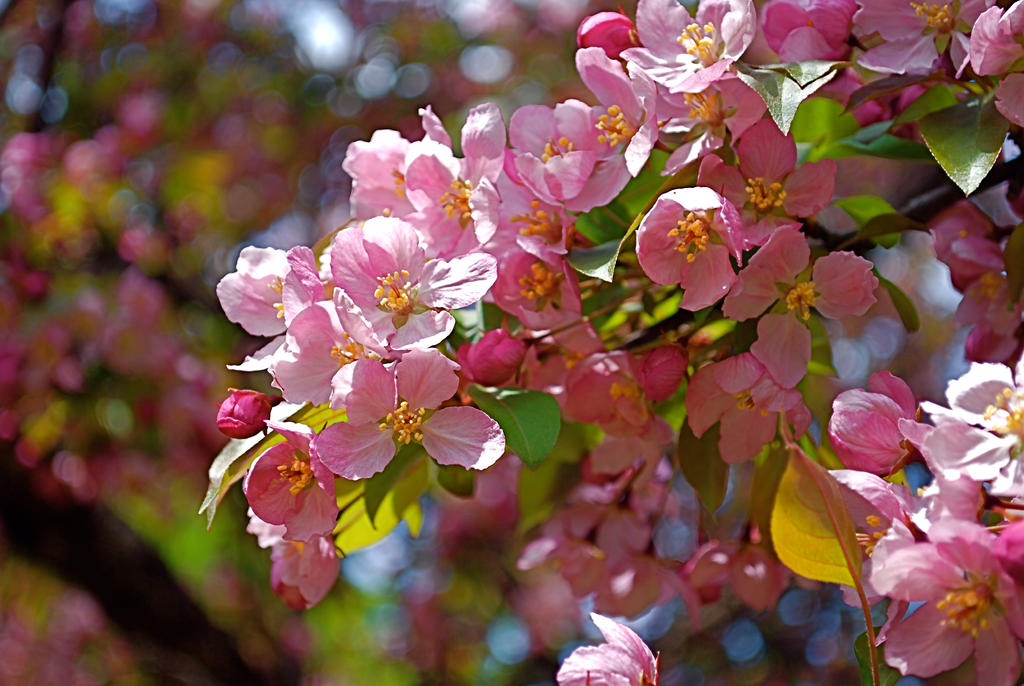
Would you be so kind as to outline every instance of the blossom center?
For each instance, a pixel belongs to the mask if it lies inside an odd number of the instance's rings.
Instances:
[[[676,40],[685,48],[687,53],[693,56],[705,66],[712,64],[716,60],[715,49],[715,42],[716,28],[711,22],[702,26],[692,22]]]
[[[786,196],[786,191],[782,190],[782,184],[778,182],[773,182],[766,185],[763,177],[747,178],[747,184],[745,188],[752,204],[762,213],[770,211],[774,208],[781,207]]]
[[[808,281],[799,283],[793,286],[786,295],[785,300],[788,310],[797,310],[800,317],[806,321],[810,316],[809,308],[815,304],[814,281]]]
[[[952,30],[954,26],[954,17],[950,7],[947,3],[940,4],[936,3],[930,4],[926,2],[919,3],[911,2],[910,5],[914,10],[916,15],[925,19],[928,27],[934,29],[939,32],[947,32]]]
[[[710,240],[710,226],[713,210],[707,210],[701,215],[694,212],[688,212],[685,218],[678,221],[676,226],[669,230],[667,235],[676,239],[676,251],[685,254],[687,262],[693,262],[696,258],[697,253],[706,251]]]
[[[748,390],[733,394],[737,401],[737,408],[745,410],[750,410],[754,409],[756,405],[749,390]]]
[[[613,399],[617,399],[623,397],[633,400],[639,399],[642,393],[638,386],[634,383],[625,383],[613,382],[609,391],[610,395]]]
[[[865,521],[869,527],[877,530],[869,532],[856,532],[855,536],[859,545],[864,548],[865,555],[871,557],[874,549],[879,540],[883,538],[886,531],[878,528],[882,526],[882,519],[877,515],[872,514],[865,517]]]
[[[389,427],[393,430],[395,439],[401,443],[406,444],[424,439],[421,428],[426,410],[426,408],[410,409],[407,401],[402,401],[394,412],[388,414],[379,425],[380,431],[387,431]]]
[[[716,126],[724,120],[724,112],[720,97],[717,93],[710,94],[706,93],[684,93],[684,99],[689,108],[688,118],[698,119],[712,126]]]
[[[562,226],[558,218],[540,207],[539,201],[535,200],[530,203],[531,212],[510,217],[510,221],[523,224],[519,231],[522,236],[538,236],[548,243],[552,244],[560,241],[562,236]]]
[[[458,217],[458,221],[464,227],[471,221],[470,197],[472,189],[470,182],[457,178],[450,183],[451,191],[443,194],[440,199],[441,205],[449,218]]]
[[[986,272],[979,277],[978,283],[981,295],[988,300],[993,300],[1003,283],[1003,279],[1002,275],[994,272]]]
[[[406,181],[404,175],[397,170],[392,170],[392,174],[394,182],[396,196],[402,198],[406,196]]]
[[[518,281],[519,285],[523,287],[520,292],[522,296],[538,302],[557,293],[561,282],[564,277],[563,273],[551,271],[542,262],[538,261],[531,265],[530,272],[520,277]]]
[[[552,157],[559,156],[564,156],[566,153],[575,151],[574,145],[567,137],[563,136],[556,141],[553,137],[545,144],[545,148],[541,158],[543,162],[549,161]]]
[[[296,495],[308,486],[313,478],[311,467],[309,462],[301,459],[296,455],[293,459],[291,465],[278,465],[277,468],[281,478],[290,481],[291,485],[289,491],[292,495]]]
[[[981,630],[987,629],[989,625],[988,616],[993,607],[994,601],[994,595],[992,587],[988,584],[983,582],[978,582],[972,585],[949,591],[942,600],[936,603],[936,608],[946,613],[947,617],[941,621],[941,625],[955,627],[971,635],[976,638]]]
[[[280,295],[283,290],[283,281],[280,276],[275,276],[273,280],[268,285],[269,288]],[[272,304],[277,312],[277,319],[284,319],[284,307],[283,302],[277,302]]]
[[[338,360],[339,368],[357,360],[366,357],[364,346],[354,340],[346,333],[344,336],[344,343],[339,345],[335,345],[331,347],[330,355]]]
[[[410,273],[404,269],[377,278],[379,284],[374,293],[374,297],[379,298],[379,306],[384,309],[389,310],[397,314],[406,315],[410,313],[413,305],[410,293],[412,287],[408,279]]]
[[[613,105],[607,108],[607,113],[599,116],[596,128],[603,133],[598,137],[599,142],[606,143],[613,147],[630,140],[636,131],[625,119],[622,109],[617,105]]]
[[[1009,388],[1005,388],[996,397],[993,404],[986,408],[983,415],[985,421],[990,422],[996,418],[1000,423],[991,428],[1001,435],[1015,434],[1024,435],[1024,390],[1016,390]]]

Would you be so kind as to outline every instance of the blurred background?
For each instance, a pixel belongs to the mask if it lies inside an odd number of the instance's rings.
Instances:
[[[263,377],[244,378],[224,368],[260,346],[221,314],[213,289],[246,245],[285,247],[309,243],[347,221],[349,181],[341,168],[347,145],[392,127],[413,140],[421,135],[417,109],[429,103],[454,132],[471,105],[496,100],[507,116],[519,105],[587,97],[572,68],[576,26],[583,15],[616,6],[600,0],[0,0],[0,332],[0,684],[54,684],[552,684],[560,659],[596,634],[581,622],[588,608],[553,571],[516,572],[515,560],[528,537],[518,522],[517,465],[502,463],[479,479],[473,499],[439,493],[424,502],[424,527],[416,540],[402,526],[377,545],[342,560],[340,582],[320,605],[305,613],[292,612],[269,591],[269,556],[245,531],[245,502],[239,488],[230,493],[210,531],[196,511],[206,489],[206,468],[225,440],[214,424],[218,403],[231,387],[267,388]],[[852,647],[861,619],[835,593],[804,583],[783,593],[776,611],[753,612],[726,594],[696,633],[678,602],[652,609],[633,624],[662,654],[662,686],[754,684],[851,684],[859,679]],[[839,380],[808,391],[821,418],[837,389],[858,384],[881,365],[909,372],[920,394],[940,399],[945,379],[959,370],[963,337],[946,324],[959,298],[924,240],[872,254],[883,273],[912,294],[924,316],[924,328],[909,341],[894,312],[881,306],[862,322],[831,331]],[[684,560],[698,543],[693,527],[659,533]],[[678,484],[681,499],[698,507],[685,483]],[[908,370],[904,360],[933,360]]]

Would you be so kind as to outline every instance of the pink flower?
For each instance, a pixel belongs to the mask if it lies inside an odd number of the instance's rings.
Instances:
[[[730,258],[731,254],[739,263],[743,243],[742,224],[735,208],[730,202],[708,187],[673,189],[660,196],[637,230],[637,257],[645,273],[656,283],[669,285],[678,283],[684,290],[681,308],[696,311],[715,303],[729,291],[736,278]]]
[[[716,155],[706,156],[699,167],[698,184],[714,188],[741,210],[746,240],[745,248],[763,244],[775,230],[786,227],[799,228],[800,224],[794,217],[809,217],[822,209],[830,202],[833,192],[836,166],[833,160],[805,163],[796,170],[797,152],[792,134],[784,136],[773,121],[766,119],[758,122],[748,129],[736,147],[739,168],[727,165]]]
[[[367,478],[384,469],[394,456],[399,444],[421,443],[428,454],[442,465],[456,464],[468,469],[486,469],[501,457],[505,449],[504,435],[496,422],[476,408],[460,406],[437,408],[457,392],[459,381],[455,371],[459,366],[434,349],[418,349],[407,352],[396,366],[388,368],[378,361],[360,360],[342,369],[335,381],[335,397],[346,410],[348,421],[329,426],[316,438],[315,447],[327,467],[336,474],[350,480]]]
[[[849,54],[848,40],[850,33],[852,17],[857,8],[854,0],[771,0],[761,9],[761,23],[767,42],[783,62],[809,60],[829,60],[842,59]]]
[[[495,185],[501,173],[505,154],[505,126],[499,109],[491,102],[470,109],[462,133],[462,150],[466,159],[457,159],[452,152],[448,138],[439,122],[427,124],[433,113],[425,113],[424,120],[428,133],[427,139],[410,144],[406,155],[405,184],[409,198],[416,211],[405,218],[423,234],[431,257],[461,255],[477,248],[488,241],[497,230],[499,199]]]
[[[271,588],[290,607],[295,610],[303,610],[308,609],[320,602],[335,583],[338,575],[338,558],[333,539],[327,536],[315,536],[307,542],[283,541],[273,546],[271,554]]]
[[[756,13],[751,0],[704,0],[693,18],[685,8],[673,0],[640,0],[637,9],[637,29],[643,47],[626,50],[622,54],[628,61],[635,64],[671,92],[700,92],[722,77],[728,69],[746,50],[756,34]]]
[[[1002,251],[997,243],[988,237],[996,230],[991,221],[970,201],[965,200],[956,203],[941,213],[929,223],[937,257],[949,267],[954,286],[961,291],[966,290],[969,285],[988,272],[1001,272],[1003,267]]]
[[[281,333],[286,329],[282,299],[283,282],[290,269],[285,251],[269,248],[257,248],[249,246],[242,249],[237,262],[236,271],[224,276],[216,287],[217,296],[229,320],[239,324],[250,334],[269,336]]]
[[[577,35],[577,44],[579,48],[597,47],[601,49],[611,58],[618,58],[623,50],[640,45],[634,25],[628,16],[619,12],[600,12],[583,19],[578,28]]]
[[[577,648],[563,663],[556,676],[558,686],[656,686],[658,678],[658,660],[638,635],[627,627],[599,614],[591,613],[590,617],[605,638],[606,643],[596,647],[588,646]]]
[[[579,319],[582,307],[577,277],[575,273],[563,258],[551,263],[519,250],[514,249],[504,255],[499,263],[497,279],[491,294],[500,308],[518,318],[526,327],[536,330],[545,330],[563,326]]]
[[[485,332],[479,342],[463,344],[458,350],[457,357],[463,376],[469,381],[488,386],[497,386],[511,379],[519,368],[525,356],[527,347],[525,342],[512,336],[502,328]]]
[[[911,449],[911,442],[901,428],[906,424],[915,425],[917,406],[913,393],[904,381],[886,371],[879,371],[871,375],[868,384],[872,392],[856,389],[845,391],[837,396],[833,402],[833,413],[828,425],[828,433],[833,449],[846,467],[885,476],[898,469]],[[908,430],[911,436],[916,436],[912,425]]]
[[[667,399],[673,395],[686,373],[688,362],[688,356],[684,347],[677,345],[664,345],[653,349],[643,356],[640,373],[640,381],[646,396],[651,402],[659,402]]]
[[[447,260],[436,259],[428,261],[413,227],[399,219],[378,217],[368,221],[361,227],[349,228],[338,233],[331,246],[331,269],[335,282],[361,310],[373,326],[376,334],[396,350],[432,346],[444,339],[454,328],[454,318],[448,311],[473,304],[485,295],[496,279],[496,260],[490,254],[477,252]]]
[[[334,477],[324,465],[311,442],[316,434],[309,426],[287,422],[267,422],[267,426],[285,437],[286,441],[272,446],[257,458],[245,476],[243,490],[254,513],[265,522],[284,526],[287,540],[306,541],[317,535],[328,535],[335,526],[338,510],[334,488]]]
[[[768,313],[760,318],[757,328],[758,338],[750,350],[762,362],[780,385],[790,389],[804,376],[811,354],[811,335],[805,324],[813,306],[825,317],[838,318],[863,315],[875,301],[874,290],[879,286],[870,262],[848,251],[834,252],[815,261],[809,281],[797,281],[798,275],[806,269],[810,260],[810,251],[806,240],[797,229],[785,228],[776,231],[739,274],[739,278],[724,302],[723,311],[729,318],[740,321],[760,315],[779,299],[786,304],[787,314]]]
[[[939,55],[949,49],[954,68],[960,73],[969,60],[969,40],[966,34],[982,12],[993,4],[996,0],[964,0],[960,2],[893,2],[889,0],[857,0],[860,8],[854,16],[854,24],[864,34],[878,32],[884,42],[862,54],[858,60],[860,66],[884,73],[929,73]]]
[[[925,603],[912,614],[889,628],[885,646],[885,661],[903,674],[930,677],[956,667],[973,654],[976,658],[976,683],[1006,686],[1015,684],[1021,668],[1018,638],[1024,635],[1024,619],[1016,586],[1001,568],[992,550],[995,537],[984,528],[971,522],[941,520],[928,531],[929,542],[899,544],[890,552],[887,546],[888,536],[876,547],[870,581],[878,591],[896,600]]]
[[[773,380],[762,363],[750,352],[702,367],[693,377],[687,389],[686,402],[689,424],[695,435],[700,437],[715,424],[720,422],[719,454],[726,463],[737,463],[752,459],[776,434],[779,413],[784,413],[788,421],[795,426],[797,435],[802,435],[810,423],[810,412],[803,403],[801,394],[795,389],[782,387]]]
[[[231,393],[220,406],[217,416],[217,426],[220,431],[229,437],[239,439],[253,436],[265,429],[265,423],[270,417],[270,410],[274,403],[272,399],[264,393],[247,389],[232,389]]]
[[[1020,586],[1024,586],[1024,521],[1018,519],[1002,531],[992,549],[993,553],[1004,571]]]
[[[485,249],[495,255],[518,248],[548,262],[554,263],[567,253],[574,223],[562,206],[545,202],[526,186],[511,179],[506,173],[499,178],[498,187],[502,199],[500,215],[499,231]]]
[[[1001,80],[996,92],[996,98],[995,105],[998,111],[1012,123],[1024,127],[1024,73],[1014,73],[1006,76]]]
[[[617,150],[625,143],[624,157],[629,174],[636,176],[644,166],[658,137],[658,128],[655,109],[657,99],[655,85],[646,75],[637,70],[632,70],[627,77],[621,63],[608,57],[601,48],[585,48],[577,51],[575,60],[578,72],[585,85],[594,93],[602,104],[595,112],[597,116],[596,127],[599,132],[598,141],[606,144],[612,150]]]
[[[639,381],[641,370],[639,360],[625,350],[613,352],[592,354],[572,367],[566,381],[566,416],[572,420],[596,424],[609,433],[618,436],[639,435],[648,432],[654,417]]]
[[[346,151],[343,169],[353,179],[350,200],[353,218],[364,220],[383,214],[387,216],[404,217],[412,213],[414,208],[409,199],[405,180],[406,164],[405,160],[410,144],[397,131],[382,129],[374,131],[369,142],[359,141],[351,143]]]
[[[991,7],[980,14],[975,22],[971,31],[969,51],[971,66],[978,75],[996,75],[1024,67],[1024,46],[1020,39],[1024,32],[1024,0],[1019,0],[1005,10],[998,7]]]
[[[679,145],[672,153],[666,162],[662,175],[674,174],[688,164],[722,147],[729,136],[735,141],[751,126],[762,118],[766,108],[764,99],[736,77],[722,79],[701,92],[664,96],[658,105],[659,117],[665,120],[661,127],[662,137],[671,142],[681,137]]]
[[[578,100],[566,100],[553,108],[537,105],[529,105],[519,108],[510,118],[509,139],[515,152],[512,161],[514,175],[542,200],[551,204],[562,205],[568,210],[585,212],[610,202],[624,187],[630,176],[623,157],[612,151],[607,143],[600,140],[599,122],[591,107]]]

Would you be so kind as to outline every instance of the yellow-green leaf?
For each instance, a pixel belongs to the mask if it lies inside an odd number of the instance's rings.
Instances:
[[[845,506],[838,483],[825,469],[810,459],[799,448],[792,446],[788,463],[780,481],[771,518],[771,534],[775,550],[780,560],[795,573],[814,580],[859,586],[861,574],[861,556],[851,518]]]

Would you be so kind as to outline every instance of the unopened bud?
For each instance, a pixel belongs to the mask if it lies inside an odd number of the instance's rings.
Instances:
[[[618,12],[609,12],[605,11],[586,17],[580,24],[577,34],[577,40],[579,48],[598,47],[603,49],[609,57],[613,59],[618,58],[621,52],[626,49],[640,46],[633,22],[625,15]]]
[[[993,545],[992,550],[1004,571],[1011,576],[1018,585],[1024,586],[1024,521],[1016,521],[1003,530],[999,537]]]
[[[222,403],[218,412],[217,421],[218,429],[227,436],[238,439],[254,436],[265,428],[265,421],[270,418],[270,410],[274,403],[273,399],[263,393],[246,389],[239,390],[231,388],[232,392]]]
[[[496,329],[485,333],[478,342],[461,346],[456,355],[463,374],[468,380],[483,385],[494,386],[508,381],[518,369],[526,353],[526,344],[521,340],[513,337],[503,329]]]

